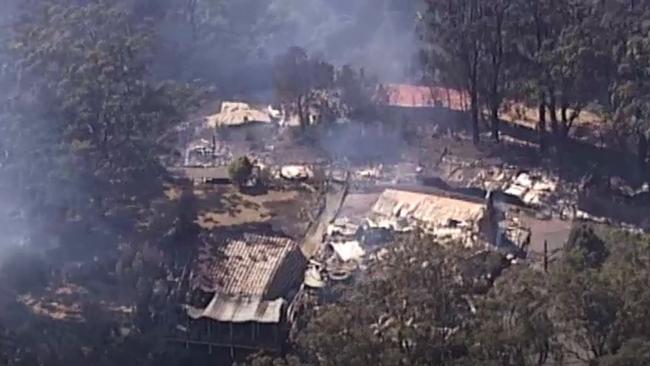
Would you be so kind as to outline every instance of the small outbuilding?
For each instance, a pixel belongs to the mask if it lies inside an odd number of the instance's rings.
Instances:
[[[248,233],[232,234],[211,235],[199,252],[191,281],[195,301],[185,306],[187,318],[186,331],[178,340],[187,344],[204,345],[210,349],[219,348],[254,350],[279,350],[286,337],[292,320],[288,315],[288,309],[295,293],[302,282],[307,262],[296,242],[289,238]]]

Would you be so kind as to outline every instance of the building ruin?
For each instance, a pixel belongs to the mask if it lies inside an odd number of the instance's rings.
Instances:
[[[260,350],[277,351],[281,349],[289,330],[292,319],[290,313],[291,303],[302,280],[307,261],[296,243],[290,238],[249,233],[211,235],[199,252],[189,280],[190,287],[188,304],[184,305],[185,313],[184,321],[177,325],[174,341],[188,346],[204,346],[210,353],[213,349],[246,350]]]

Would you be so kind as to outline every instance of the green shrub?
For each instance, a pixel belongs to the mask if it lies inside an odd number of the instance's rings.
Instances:
[[[234,183],[241,187],[250,179],[253,171],[253,165],[249,158],[245,156],[233,160],[228,168],[228,172],[230,177]]]

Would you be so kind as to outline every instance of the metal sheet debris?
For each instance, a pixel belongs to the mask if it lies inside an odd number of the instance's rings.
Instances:
[[[309,166],[299,165],[287,165],[280,168],[280,176],[288,180],[304,180],[313,177],[313,170]]]
[[[321,288],[325,286],[325,283],[317,266],[310,265],[307,269],[305,273],[304,283],[306,287],[315,288]]]
[[[345,262],[352,261],[360,261],[365,254],[364,250],[360,245],[359,241],[353,240],[354,241],[338,242],[333,242],[329,244],[333,247],[335,252],[341,260]]]
[[[337,218],[333,223],[328,226],[327,231],[327,235],[331,237],[331,236],[335,236],[352,237],[356,235],[359,229],[359,225],[354,223],[347,218]]]
[[[265,323],[279,323],[282,315],[282,310],[286,304],[285,300],[281,298],[271,301],[266,301],[259,297],[221,295],[217,293],[212,299],[206,308],[202,310],[187,306],[186,308],[188,316],[194,319],[207,318],[223,322],[240,323],[250,322]]]

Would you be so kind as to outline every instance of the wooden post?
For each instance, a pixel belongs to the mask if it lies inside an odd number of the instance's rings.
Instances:
[[[230,343],[230,350],[231,358],[234,358],[234,349],[233,342],[234,344],[233,331],[233,327],[232,322],[229,322]]]
[[[273,341],[274,349],[277,345],[278,343],[278,325],[274,325],[273,328]]]
[[[212,335],[211,337],[212,331],[212,323],[210,320],[206,320],[207,327],[207,331],[209,346],[209,354],[212,354]]]

